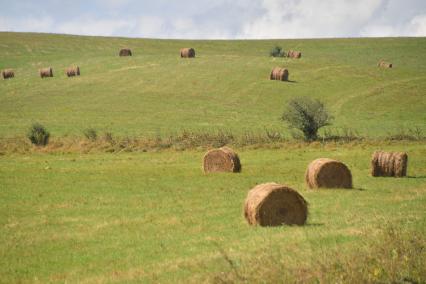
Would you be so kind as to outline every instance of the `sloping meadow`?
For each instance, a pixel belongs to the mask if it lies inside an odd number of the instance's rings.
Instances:
[[[173,133],[185,130],[200,132],[226,130],[236,135],[248,132],[262,132],[266,129],[278,129],[289,138],[291,134],[280,119],[287,101],[297,96],[307,96],[322,100],[335,118],[329,129],[348,129],[366,137],[379,137],[418,128],[424,136],[426,119],[424,93],[426,86],[426,40],[422,38],[289,40],[217,41],[194,41],[106,38],[40,34],[0,33],[0,69],[12,68],[15,72],[15,78],[0,81],[0,137],[22,137],[33,122],[42,123],[54,136],[81,135],[88,127],[103,132],[110,132],[117,136],[155,136],[166,137]],[[296,49],[303,53],[300,59],[269,57],[269,49],[278,44],[285,50]],[[289,82],[271,81],[269,76],[273,67],[283,67],[289,70]],[[180,58],[180,47],[193,47],[196,51],[196,58]],[[42,79],[38,75],[38,69],[51,66],[55,77]],[[69,66],[80,66],[81,76],[68,78],[65,71]],[[386,69],[378,68],[377,63],[381,58],[393,62],[393,68]],[[132,49],[132,57],[118,57],[119,50],[124,47]]]
[[[418,38],[228,41],[187,41],[91,37],[1,32],[0,37],[0,69],[13,69],[14,77],[0,81],[0,282],[10,283],[25,282],[43,283],[58,282],[96,283],[115,282],[194,282],[307,282],[340,283],[403,282],[420,283],[425,281],[426,151],[424,144],[426,113],[426,38]],[[260,227],[249,225],[243,215],[244,202],[250,189],[267,182],[276,182],[295,190],[306,200],[308,214],[305,226]],[[292,139],[291,132],[280,119],[287,101],[299,95],[322,100],[336,119],[320,133],[321,141],[307,143]],[[318,158],[330,158],[344,163],[352,173],[351,189],[309,189],[304,180],[307,165]],[[371,177],[371,155],[378,150],[408,153],[407,176],[401,178]],[[207,149],[231,145],[241,161],[240,173],[204,173],[202,161]],[[37,121],[51,133],[46,147],[31,145],[26,136],[29,127]],[[303,52],[299,59],[268,57],[270,49],[277,45]],[[288,68],[290,81],[270,81],[269,76],[273,67]],[[184,47],[195,48],[196,58],[181,58],[179,50]],[[81,76],[67,77],[66,68],[78,65]],[[38,69],[52,67],[53,77],[40,78]],[[378,68],[379,60],[391,61],[393,68]],[[119,57],[119,50],[130,48],[133,56]]]

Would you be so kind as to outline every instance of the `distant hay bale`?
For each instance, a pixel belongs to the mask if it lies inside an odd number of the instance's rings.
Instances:
[[[119,56],[132,56],[132,52],[131,49],[125,48],[123,49],[121,49],[119,53]]]
[[[371,175],[374,177],[384,176],[387,177],[402,177],[407,175],[407,171],[408,157],[407,153],[401,152],[391,152],[377,151],[373,153],[371,161]]]
[[[203,162],[203,168],[205,173],[216,172],[241,172],[241,165],[240,160],[237,154],[230,148],[226,147],[222,147],[222,148],[210,150],[204,155]]]
[[[1,71],[3,79],[7,79],[15,77],[14,76],[14,71],[11,69],[4,69],[6,70],[2,70],[2,73]]]
[[[386,61],[381,60],[380,62],[379,60],[378,67],[387,68],[391,68],[393,67],[392,63],[384,62]]]
[[[305,224],[308,214],[308,205],[304,198],[296,191],[287,186],[274,183],[264,183],[257,186],[250,190],[245,201],[244,210],[244,215],[247,221],[250,225],[271,226],[279,226],[284,224],[291,225],[301,225]]]
[[[42,78],[49,77],[53,77],[53,71],[52,67],[47,67],[49,68],[43,68],[39,70],[40,77]]]
[[[270,80],[288,81],[289,75],[289,73],[287,69],[285,68],[276,67],[274,68],[273,68],[270,74]]]
[[[307,184],[310,188],[352,188],[352,176],[350,171],[346,165],[341,162],[334,160],[326,158],[322,158],[314,160],[310,163],[308,167],[305,175],[305,179]]]
[[[68,77],[79,76],[80,76],[80,70],[79,66],[75,66],[77,67],[70,67],[66,69],[66,74]]]
[[[181,58],[194,58],[195,56],[195,50],[192,48],[183,48],[180,50],[180,54]]]
[[[287,57],[292,58],[301,58],[302,54],[300,51],[296,51],[290,50],[289,52],[288,50]]]

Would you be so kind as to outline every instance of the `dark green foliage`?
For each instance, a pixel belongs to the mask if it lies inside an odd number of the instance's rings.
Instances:
[[[299,129],[303,133],[305,140],[312,141],[317,139],[317,133],[320,128],[324,126],[330,125],[332,118],[321,101],[307,97],[299,97],[289,101],[285,110],[282,116],[282,120],[288,123],[291,128]]]
[[[285,52],[283,51],[281,47],[277,46],[275,46],[275,47],[271,49],[270,54],[270,56],[275,57],[283,57],[285,56]]]
[[[43,146],[47,145],[49,140],[50,134],[43,125],[42,125],[38,123],[34,123],[29,130],[27,134],[27,138],[31,141],[32,144],[39,146]]]
[[[94,141],[97,139],[97,134],[96,130],[92,128],[88,128],[83,131],[84,136],[89,140]]]

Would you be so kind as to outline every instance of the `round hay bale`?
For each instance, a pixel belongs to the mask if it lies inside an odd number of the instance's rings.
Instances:
[[[132,52],[131,49],[125,48],[121,49],[119,52],[119,56],[132,56]]]
[[[274,68],[273,68],[270,74],[270,80],[288,81],[289,75],[289,73],[287,69],[285,68],[276,67]]]
[[[381,60],[380,62],[379,60],[378,67],[387,68],[391,68],[393,67],[392,63],[384,62],[386,61]]]
[[[77,67],[70,67],[66,69],[66,74],[68,77],[79,76],[80,76],[80,70],[79,66],[75,66]]]
[[[350,171],[346,165],[341,162],[331,159],[325,158],[321,158],[315,160],[310,163],[308,167],[305,175],[305,179],[307,184],[310,188],[352,188],[352,176]]]
[[[301,58],[302,54],[300,51],[296,51],[290,50],[289,52],[288,50],[287,57],[292,58]]]
[[[216,172],[241,172],[241,165],[240,160],[236,152],[234,152],[231,148],[225,147],[217,149],[213,149],[209,151],[204,155],[203,162],[203,168],[205,173]]]
[[[49,68],[43,68],[39,70],[40,77],[42,78],[49,77],[53,77],[53,71],[52,67],[47,67]]]
[[[287,186],[274,183],[264,183],[257,186],[250,190],[245,201],[244,210],[244,216],[250,225],[271,226],[279,226],[284,224],[291,225],[301,225],[305,224],[308,214],[308,205],[304,198],[296,191]]]
[[[1,74],[2,73],[3,80],[4,79],[9,79],[14,77],[14,71],[11,69],[4,69],[6,70],[2,70]]]
[[[180,54],[181,58],[194,58],[195,56],[195,50],[192,48],[184,48],[180,49]]]
[[[404,152],[391,152],[377,151],[373,153],[371,161],[371,175],[374,177],[384,176],[385,177],[402,177],[407,175],[408,155]]]

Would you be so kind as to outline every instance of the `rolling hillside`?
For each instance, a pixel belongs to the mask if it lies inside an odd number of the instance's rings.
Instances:
[[[55,136],[80,135],[84,129],[91,127],[101,131],[109,131],[117,135],[143,136],[150,135],[167,135],[184,130],[206,131],[224,129],[236,133],[273,129],[288,134],[288,130],[280,120],[286,101],[297,96],[308,96],[323,100],[335,118],[334,124],[329,128],[332,132],[342,128],[352,129],[364,136],[377,137],[416,128],[426,131],[426,38],[338,39],[231,41],[190,41],[117,38],[15,33],[1,32],[0,37],[0,69],[15,68],[16,76],[13,80],[0,80],[0,137],[23,136],[30,125],[36,121],[45,125]],[[275,45],[283,46],[284,50],[293,49],[301,50],[303,55],[301,60],[269,57],[268,52]],[[291,83],[268,81],[268,75],[273,66],[283,66],[289,68]],[[197,58],[188,60],[179,58],[179,48],[187,46],[195,47]],[[69,79],[63,71],[71,64],[80,65],[82,77]],[[54,77],[42,80],[38,76],[38,69],[48,66],[54,67]],[[379,69],[376,64],[381,58],[394,63],[394,69]],[[134,56],[126,58],[117,57],[121,47],[131,47]]]
[[[343,39],[243,41],[189,41],[115,38],[15,33],[0,33],[0,69],[14,68],[16,78],[0,81],[0,283],[424,283],[426,279],[426,156],[426,38]],[[287,138],[291,134],[280,118],[287,100],[299,96],[308,96],[322,100],[336,119],[328,131],[350,129],[372,139],[305,143],[294,141],[240,145],[229,143],[241,158],[242,172],[204,174],[201,164],[206,151],[212,144],[190,147],[163,147],[159,145],[171,134],[191,130],[209,134],[222,129],[233,134],[264,133],[265,129],[279,131]],[[307,223],[303,226],[262,227],[249,225],[243,215],[244,202],[250,189],[264,182],[277,182],[297,190],[309,204]],[[306,167],[315,159],[324,157],[339,160],[352,172],[353,189],[308,189],[305,179]],[[406,152],[409,158],[407,177],[371,177],[371,155],[376,150]],[[32,122],[41,122],[54,136],[47,147],[34,147],[24,136]],[[275,45],[303,51],[302,59],[270,58],[267,53]],[[269,81],[268,76],[273,66],[286,66],[290,71],[290,82]],[[422,139],[379,139],[417,129],[423,135]],[[93,141],[83,138],[83,130],[89,128],[113,134]],[[196,48],[196,59],[180,59],[179,48],[187,46]],[[141,140],[126,136],[154,137],[154,148],[136,147]],[[64,71],[69,65],[80,65],[81,77],[67,78]],[[54,78],[39,79],[38,68],[54,67]],[[119,58],[118,52],[121,47],[131,47],[135,56]],[[380,69],[376,65],[381,58],[394,63],[393,69]],[[98,147],[101,151],[91,151],[91,147]]]

